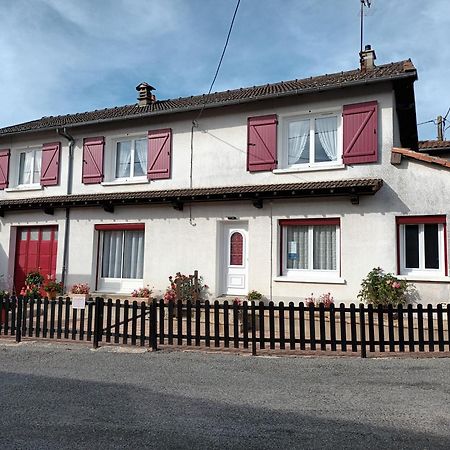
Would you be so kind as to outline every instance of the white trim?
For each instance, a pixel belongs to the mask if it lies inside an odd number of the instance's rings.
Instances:
[[[342,108],[336,107],[334,108],[320,109],[308,111],[303,111],[295,113],[280,115],[278,120],[281,124],[281,133],[278,133],[277,147],[278,149],[278,159],[280,169],[275,169],[272,173],[307,172],[305,171],[325,170],[335,168],[343,168],[347,167],[343,163],[343,131]],[[337,157],[336,161],[315,162],[311,161],[314,153],[314,120],[317,118],[325,118],[328,117],[336,117],[337,121]],[[310,163],[288,165],[288,128],[290,123],[300,120],[305,120],[310,119]]]
[[[311,225],[305,224],[308,228],[308,267],[312,267],[309,269],[287,269],[287,228],[289,225],[281,225],[282,241],[283,245],[280,256],[283,262],[282,275],[278,277],[284,282],[288,278],[293,280],[311,282],[322,282],[319,280],[328,279],[340,279],[341,250],[340,243],[341,239],[340,230],[340,225],[334,225],[336,228],[336,270],[323,270],[313,269],[313,228],[322,225]]]
[[[34,184],[30,184],[24,185],[26,184],[19,185],[11,188],[7,188],[6,187],[5,192],[15,192],[32,191],[43,190],[43,186],[39,184],[35,183]]]
[[[294,277],[295,276],[279,276],[272,278],[276,282],[283,282],[302,283],[325,284],[346,284],[346,280],[343,278],[335,276],[331,276],[322,275],[316,278],[310,276],[305,274],[304,276],[299,275]]]
[[[418,218],[417,223],[409,224],[399,224],[399,233],[400,269],[400,274],[410,278],[428,280],[436,279],[441,277],[445,279],[445,275],[444,240],[444,227],[442,223],[436,223],[438,226],[438,235],[439,269],[425,269],[425,256],[424,245],[425,241],[424,232],[424,223],[420,223],[420,218]],[[419,268],[409,268],[405,267],[406,251],[406,239],[405,226],[408,225],[417,225],[419,228]]]
[[[136,178],[126,179],[128,178],[121,179],[119,178],[114,181],[110,181],[104,182],[101,183],[102,186],[110,186],[127,185],[148,184],[151,182],[145,177],[134,177]]]
[[[397,275],[397,278],[400,279],[409,281],[420,282],[429,282],[450,283],[450,277],[448,276],[434,275],[430,274],[426,275],[420,275],[412,273],[413,274],[403,275]]]

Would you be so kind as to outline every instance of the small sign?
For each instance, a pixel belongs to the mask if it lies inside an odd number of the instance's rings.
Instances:
[[[72,308],[75,309],[85,309],[86,303],[86,301],[84,297],[73,297],[72,300]]]
[[[297,242],[295,241],[291,241],[289,242],[288,243],[288,259],[291,260],[297,260],[299,259],[297,251]]]

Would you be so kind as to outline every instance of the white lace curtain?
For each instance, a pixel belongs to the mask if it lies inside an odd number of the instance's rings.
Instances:
[[[145,139],[135,140],[135,161],[134,176],[142,176],[146,174],[147,170],[147,140]]]
[[[19,169],[19,184],[27,184],[38,183],[40,178],[41,166],[41,150],[34,150],[32,151],[27,151],[20,154]]]
[[[309,162],[309,145],[310,123],[310,119],[293,122],[289,124],[288,151],[288,165]]]
[[[316,270],[336,270],[336,226],[317,226],[313,228],[313,268]]]
[[[119,178],[123,178],[131,176],[141,176],[146,173],[147,159],[147,143],[146,139],[140,139],[133,141],[122,141],[117,144],[116,177]],[[131,171],[131,162],[133,153],[134,153],[133,157],[134,161],[133,174]]]
[[[308,269],[308,226],[298,226],[296,227],[287,227],[287,267],[289,269]]]
[[[331,161],[335,161],[337,158],[337,121],[336,117],[327,117],[325,118],[319,118],[315,119],[315,128],[321,145],[327,156]]]
[[[144,231],[103,231],[102,278],[122,278],[143,279],[144,240]]]

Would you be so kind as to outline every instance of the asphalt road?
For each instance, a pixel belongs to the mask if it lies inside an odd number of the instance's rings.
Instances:
[[[324,357],[320,358],[272,358],[190,352],[133,353],[103,349],[95,351],[85,347],[48,344],[5,344],[0,342],[0,448],[5,449],[31,449],[188,448],[192,449],[235,448],[255,449],[276,448],[450,448],[450,359],[368,359]]]

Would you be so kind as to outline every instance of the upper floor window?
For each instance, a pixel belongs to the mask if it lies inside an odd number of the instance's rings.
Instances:
[[[140,138],[116,141],[115,173],[115,178],[118,179],[137,178],[146,177],[147,171],[147,138]]]
[[[397,217],[397,221],[399,240],[399,268],[400,274],[409,275],[433,276],[434,275],[446,275],[447,271],[445,259],[446,250],[445,233],[445,216],[408,216],[406,217]]]
[[[41,169],[41,163],[42,149],[30,149],[28,150],[23,150],[18,154],[19,158],[18,165],[18,178],[17,185],[27,185],[38,184],[40,183]]]
[[[319,165],[334,165],[342,163],[342,150],[341,139],[339,139],[340,125],[340,121],[337,114],[329,114],[331,115],[301,116],[286,118],[283,136],[284,141],[282,158],[284,161],[284,167],[309,167]]]

